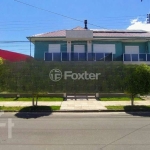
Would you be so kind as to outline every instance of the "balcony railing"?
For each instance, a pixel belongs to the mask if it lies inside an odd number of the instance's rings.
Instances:
[[[145,54],[142,53],[138,54],[123,54],[123,61],[150,61],[150,54]]]
[[[46,52],[44,55],[44,60],[47,61],[113,61],[113,54],[111,53],[65,53],[67,52],[59,53],[50,53]]]

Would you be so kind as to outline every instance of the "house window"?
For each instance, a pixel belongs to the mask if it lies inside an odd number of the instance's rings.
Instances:
[[[115,44],[93,44],[93,52],[96,53],[110,53],[115,54]]]
[[[85,45],[74,45],[74,52],[77,53],[85,53]]]
[[[125,46],[125,54],[139,54],[139,46]]]
[[[60,53],[61,52],[60,45],[61,44],[49,44],[49,48],[48,52],[52,53],[56,52],[54,53]]]

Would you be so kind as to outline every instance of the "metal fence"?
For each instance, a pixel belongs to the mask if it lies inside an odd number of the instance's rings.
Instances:
[[[111,53],[69,53],[65,52],[59,53],[50,53],[46,52],[44,55],[44,60],[47,61],[113,61],[113,54]]]
[[[123,57],[123,61],[150,61],[150,54],[141,53],[139,54],[124,54]]]

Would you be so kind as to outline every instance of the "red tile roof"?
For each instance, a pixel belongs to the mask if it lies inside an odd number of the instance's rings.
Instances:
[[[120,37],[124,38],[122,37],[130,37],[128,38],[132,37],[130,38],[135,37],[146,37],[150,38],[150,32],[143,31],[139,30],[138,31],[134,30],[100,30],[96,29],[95,31],[93,28],[93,37],[107,37],[109,38]],[[57,31],[51,32],[41,34],[37,34],[30,37],[53,37],[55,38],[60,37],[64,37],[65,39],[66,35],[66,30],[61,30]],[[72,29],[73,30],[87,30],[81,27],[77,27]]]
[[[120,32],[114,32],[116,31],[112,32],[107,31],[105,32],[99,31],[97,32],[93,32],[93,36],[96,37],[150,37],[150,32],[136,32],[138,31],[132,32],[134,31],[130,32],[132,31]]]
[[[39,34],[34,35],[31,37],[66,37],[66,30],[60,30],[58,31],[50,32]],[[83,28],[78,26],[78,27],[71,29],[74,30],[87,30]]]
[[[79,26],[72,29],[73,30],[87,30]]]
[[[65,37],[66,35],[66,30],[59,30],[61,31],[57,31],[45,33],[41,34],[34,35],[31,37]]]
[[[0,57],[6,60],[13,62],[22,61],[26,61],[28,59],[33,58],[31,57],[30,56],[18,53],[5,50],[0,49]]]

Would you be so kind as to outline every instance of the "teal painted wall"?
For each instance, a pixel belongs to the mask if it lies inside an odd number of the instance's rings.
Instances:
[[[85,52],[87,52],[87,41],[72,41],[71,44],[71,52],[74,52],[74,45],[84,45],[85,47]]]
[[[123,59],[123,51],[122,42],[116,42],[116,53],[113,57],[113,60],[116,61],[122,61]]]
[[[113,56],[113,60],[116,61],[122,61],[123,59],[123,54],[125,51],[125,46],[139,46],[139,49],[140,53],[150,53],[150,42],[140,42],[142,43],[134,42],[136,43],[126,42],[126,43],[118,41],[110,42],[112,41],[92,41],[92,53],[93,51],[93,44],[115,44],[116,49],[116,53]],[[45,60],[44,59],[44,53],[47,52],[48,52],[48,48],[49,44],[61,44],[61,52],[67,52],[67,42],[65,41],[40,41],[35,42],[34,58],[37,59]],[[72,41],[71,47],[71,51],[74,52],[74,45],[85,45],[85,52],[87,52],[87,41]]]
[[[147,48],[149,54],[150,52],[150,41],[148,42],[147,43]]]
[[[46,41],[48,42],[44,41],[39,41],[41,42],[38,41],[36,42],[35,42],[34,57],[35,59],[39,59],[44,60],[44,53],[47,52],[48,52],[49,43],[50,44],[61,44],[61,52],[67,52],[67,42],[65,41]]]

